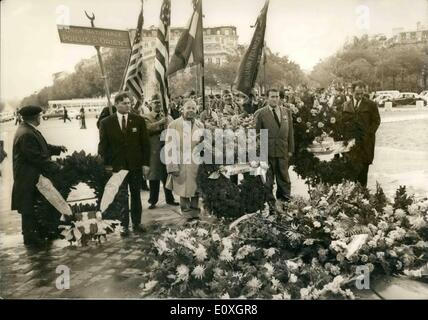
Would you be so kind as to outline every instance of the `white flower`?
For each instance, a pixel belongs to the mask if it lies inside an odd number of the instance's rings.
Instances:
[[[205,236],[209,234],[208,231],[202,228],[198,228],[197,230],[197,234],[200,238],[201,237]]]
[[[182,281],[184,282],[188,280],[189,276],[189,268],[186,266],[182,264],[183,265],[179,265],[176,270],[177,272],[177,279],[178,281]]]
[[[400,209],[396,209],[394,213],[395,216],[399,219],[404,219],[406,216],[406,214],[404,210]]]
[[[271,280],[272,286],[272,288],[275,290],[279,287],[280,283],[280,281],[274,277],[273,276]]]
[[[270,249],[264,249],[264,254],[266,258],[270,258],[271,257],[276,253],[277,249],[273,248],[268,248]]]
[[[153,243],[159,254],[160,255],[161,255],[165,252],[168,252],[172,250],[167,247],[167,243],[164,240],[160,239],[155,240],[157,241],[153,240]]]
[[[221,298],[219,299],[230,299],[230,297],[228,293],[227,292],[219,297]]]
[[[291,274],[289,278],[289,281],[292,283],[296,283],[298,279],[296,275],[295,274]]]
[[[231,262],[233,259],[232,253],[228,249],[224,249],[220,254],[219,258],[222,262],[223,261]]]
[[[262,284],[258,278],[257,277],[253,277],[246,285],[251,289],[256,291],[260,289],[262,285]]]
[[[314,241],[314,239],[307,239],[302,243],[305,245],[309,246],[313,245]]]
[[[152,280],[150,281],[149,281],[144,285],[143,292],[148,292],[150,291],[157,285],[158,281]]]
[[[264,269],[265,267],[267,271],[266,272],[266,276],[269,277],[274,273],[274,267],[269,263],[265,263],[264,265]]]
[[[299,117],[295,120],[299,123],[303,122],[301,121],[303,120]]]
[[[227,237],[226,237],[222,239],[222,243],[225,249],[231,249],[233,246],[231,239]]]
[[[323,128],[324,126],[325,125],[321,122],[318,122],[318,126],[319,128]]]
[[[219,277],[223,276],[224,272],[225,271],[217,267],[212,271],[214,271],[214,275],[217,277]]]
[[[311,290],[308,288],[302,288],[301,287],[300,292],[301,299],[306,300],[311,298],[310,293]]]
[[[291,300],[291,296],[288,292],[284,291],[286,292],[283,292],[283,299],[286,300]]]
[[[380,223],[379,221],[378,228],[382,230],[387,230],[388,228],[388,223],[384,222],[386,221],[381,221]]]
[[[272,300],[283,300],[283,296],[280,292],[279,294],[276,294],[272,295]]]
[[[194,251],[194,255],[198,261],[202,261],[206,259],[207,257],[207,253],[205,247],[201,244],[199,244],[198,248]]]
[[[361,257],[361,262],[365,263],[368,262],[368,256],[363,254]]]
[[[321,223],[318,221],[314,221],[313,224],[315,228],[320,228],[321,227]]]
[[[408,211],[410,215],[415,215],[417,214],[419,210],[419,206],[417,204],[413,204],[408,207]]]
[[[330,122],[330,123],[334,124],[336,121],[335,117],[331,117]]]
[[[222,240],[221,239],[219,235],[215,232],[213,232],[212,235],[212,239],[214,242],[218,242]]]
[[[298,270],[299,266],[299,264],[295,262],[290,260],[285,260],[287,268],[291,271],[294,271]]]
[[[408,219],[411,226],[416,229],[416,230],[421,229],[425,227],[427,223],[426,222],[422,216],[409,216]]]
[[[192,272],[192,275],[197,279],[201,280],[204,276],[205,271],[205,267],[201,265],[197,265],[199,266],[196,266]]]

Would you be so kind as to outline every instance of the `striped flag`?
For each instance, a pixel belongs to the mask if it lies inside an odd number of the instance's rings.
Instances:
[[[123,86],[123,90],[128,91],[134,96],[137,101],[138,105],[142,103],[143,97],[143,76],[142,72],[143,68],[143,48],[142,43],[143,21],[144,21],[143,14],[143,5],[141,11],[139,15],[138,20],[135,37],[133,42],[132,49],[126,72],[125,80]]]
[[[203,41],[202,18],[202,0],[193,1],[194,6],[194,10],[187,29],[184,31],[179,40],[176,47],[167,70],[167,75],[171,75],[179,70],[186,68],[187,65],[203,64]]]
[[[161,96],[161,101],[165,114],[167,114],[169,105],[169,93],[168,80],[166,74],[166,68],[169,61],[169,39],[170,29],[171,9],[171,5],[170,0],[164,0],[161,8],[160,17],[160,22],[159,27],[157,33],[157,41],[155,61],[155,72],[157,80],[159,84]]]

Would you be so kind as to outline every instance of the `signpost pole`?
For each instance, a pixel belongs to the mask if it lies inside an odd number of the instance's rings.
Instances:
[[[100,51],[100,47],[99,46],[95,46],[95,48],[97,52],[98,59],[101,71],[102,77],[104,81],[105,91],[107,98],[107,102],[110,114],[113,114],[112,105],[111,106],[110,96],[110,92],[108,84],[108,82],[102,58]],[[85,10],[85,14],[87,17],[91,22],[91,28],[95,28],[94,22],[95,18],[95,16],[92,12],[92,16],[89,16],[87,12]]]

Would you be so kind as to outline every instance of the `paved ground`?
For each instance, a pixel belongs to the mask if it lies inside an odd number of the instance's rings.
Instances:
[[[63,241],[56,241],[50,247],[40,251],[29,251],[23,246],[20,231],[20,216],[15,212],[10,211],[10,192],[12,184],[11,161],[10,157],[1,165],[2,175],[0,182],[0,267],[0,296],[4,298],[51,298],[64,297],[87,298],[140,298],[140,274],[148,262],[143,255],[143,249],[150,244],[151,238],[150,233],[143,236],[135,235],[127,239],[122,239],[117,235],[110,235],[107,242],[100,245],[93,243],[83,248],[70,247]],[[377,179],[391,196],[400,184],[409,185],[409,189],[421,196],[428,194],[428,110],[405,110],[407,111],[381,112],[382,124],[377,135],[378,140],[374,164],[370,170],[369,185],[374,186]],[[50,144],[65,144],[70,152],[83,149],[90,153],[96,153],[98,138],[94,119],[87,119],[88,130],[80,130],[77,121],[65,124],[58,120],[50,120],[43,122],[40,128]],[[379,282],[374,291],[359,292],[360,297],[368,299],[385,298],[402,298],[411,297],[428,298],[428,290],[426,285],[399,279],[386,278]],[[143,223],[148,226],[157,222],[165,224],[179,225],[184,222],[177,208],[166,205],[162,196],[157,210],[148,210],[147,198],[148,194],[143,192]],[[57,267],[64,265],[70,268],[71,286],[69,290],[56,289]],[[0,134],[5,143],[6,150],[11,157],[12,140],[15,128],[12,123],[2,125]],[[292,172],[293,193],[306,196],[306,185]]]

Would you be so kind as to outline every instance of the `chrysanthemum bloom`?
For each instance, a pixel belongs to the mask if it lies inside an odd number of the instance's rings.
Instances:
[[[298,279],[296,275],[295,274],[291,274],[289,278],[289,281],[292,283],[296,283]]]
[[[335,117],[333,117],[330,119],[330,123],[334,124],[336,121]]]
[[[226,261],[229,262],[233,261],[233,257],[231,252],[229,251],[231,250],[225,249],[220,253],[220,255],[219,259],[222,261]]]
[[[318,122],[318,126],[319,128],[323,128],[324,126],[325,125],[321,122]]]
[[[280,281],[274,277],[272,277],[271,281],[272,285],[272,289],[276,290],[279,286],[280,285]]]
[[[320,228],[321,227],[321,223],[318,221],[314,221],[313,224],[315,228]]]
[[[248,283],[247,281],[247,287],[254,291],[258,291],[261,288],[262,284],[258,278],[257,277],[253,277]]]
[[[205,236],[209,234],[208,231],[202,228],[198,228],[197,231],[197,235],[201,237]]]
[[[194,255],[198,261],[202,261],[206,259],[207,257],[207,253],[205,247],[201,244],[199,244],[198,248],[195,250]]]
[[[267,277],[270,277],[274,272],[274,267],[269,263],[265,263],[264,265],[264,269],[265,267],[267,271],[266,272]]]
[[[176,270],[177,272],[177,280],[182,281],[184,282],[188,280],[189,276],[189,268],[186,266],[182,264],[183,265],[179,265]]]
[[[303,120],[299,117],[295,120],[299,123],[303,122],[301,121]]]
[[[270,258],[271,257],[276,253],[277,249],[273,248],[268,248],[270,249],[264,249],[264,254],[266,258]]]
[[[206,268],[203,266],[201,265],[197,265],[192,272],[192,274],[195,278],[200,280],[204,277],[205,271]]]

